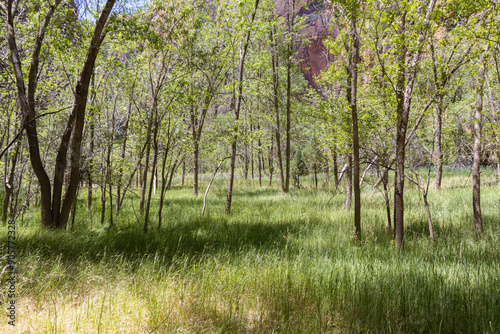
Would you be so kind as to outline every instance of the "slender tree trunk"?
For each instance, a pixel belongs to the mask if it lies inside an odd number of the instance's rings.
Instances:
[[[325,165],[325,169],[326,183],[329,188],[330,185],[330,173],[328,160]]]
[[[251,177],[253,181],[255,177],[254,168],[254,154],[252,144],[250,147],[250,155],[251,171]]]
[[[399,249],[403,246],[404,230],[404,201],[403,197],[405,176],[404,178],[405,145],[408,117],[405,112],[404,104],[405,94],[404,90],[406,79],[406,71],[405,67],[406,53],[406,46],[400,49],[397,56],[398,60],[398,69],[396,93],[397,104],[396,111],[397,116],[396,137],[396,155],[395,160],[396,164],[394,198],[394,224],[396,234],[395,239],[396,248]],[[402,17],[398,30],[399,34],[404,35],[406,28],[406,11]]]
[[[113,108],[111,118],[111,133],[108,140],[108,147],[106,161],[106,182],[109,188],[109,204],[110,202],[109,209],[110,215],[109,222],[109,226],[113,226],[114,222],[113,221],[113,209],[114,211],[113,202],[112,181],[113,173],[111,156],[112,154],[113,146],[115,139],[115,116],[117,111],[117,107],[118,89],[117,87],[117,92],[115,96]],[[109,122],[108,116],[106,121]]]
[[[291,140],[290,136],[291,126],[291,70],[292,44],[292,39],[288,45],[287,70],[287,89],[286,112],[286,141],[285,164],[286,168],[285,175],[285,183],[284,192],[289,194],[290,186],[290,173],[291,151]],[[292,18],[294,15],[292,11]],[[293,23],[293,17],[292,20]]]
[[[108,172],[108,178],[109,196],[109,200],[110,204],[109,207],[110,217],[109,222],[109,226],[113,226],[114,225],[113,218],[113,209],[114,211],[113,202],[112,183],[111,179],[112,177],[112,173],[111,162],[109,163]],[[75,212],[76,202],[75,200],[75,202],[73,212]]]
[[[132,107],[132,99],[131,97],[129,104],[127,117],[124,126],[123,140],[121,150],[121,162],[118,173],[116,203],[115,212],[117,216],[120,208],[120,201],[122,188],[123,170],[123,165],[125,161],[128,135],[128,130]]]
[[[333,157],[334,170],[334,174],[335,186],[338,187],[340,182],[339,177],[338,165],[338,161],[336,152],[334,152]]]
[[[355,234],[357,239],[360,239],[361,235],[361,211],[360,188],[360,166],[359,143],[357,105],[357,95],[358,73],[357,65],[359,60],[359,50],[360,46],[358,33],[356,25],[356,13],[357,9],[355,4],[351,14],[351,32],[352,44],[351,49],[352,55],[350,58],[350,66],[351,96],[350,100],[352,123],[353,149],[353,171],[354,193],[354,216]]]
[[[316,189],[318,188],[318,184],[317,171],[316,164],[314,164],[313,169],[314,179],[315,183],[315,187]]]
[[[352,200],[352,156],[350,153],[347,157],[346,174],[346,198],[345,207],[349,208],[351,206]]]
[[[12,195],[11,197],[10,208],[10,217],[14,217],[18,214],[19,194],[23,184],[23,178],[26,165],[26,164],[23,163],[21,169],[18,174],[19,176],[17,187],[15,187],[15,191]],[[29,181],[27,193],[29,197],[31,185],[31,178]],[[29,204],[29,198],[25,201]],[[22,160],[22,154],[21,156],[21,162]]]
[[[403,247],[404,231],[404,180],[406,137],[408,123],[415,80],[417,73],[417,66],[422,53],[422,47],[428,30],[427,26],[436,3],[436,0],[430,0],[426,12],[423,27],[419,35],[416,45],[416,51],[412,56],[409,64],[406,64],[407,52],[407,45],[401,46],[397,56],[398,66],[398,72],[396,88],[397,107],[396,111],[397,115],[396,154],[396,163],[394,213],[394,223],[396,232],[395,239],[395,247],[399,250]],[[397,32],[402,36],[406,35],[406,12],[404,12]]]
[[[153,124],[153,115],[149,115],[148,125],[146,139],[146,150],[145,163],[143,167],[144,169],[141,175],[141,188],[140,205],[140,209],[141,215],[144,211],[144,207],[146,198],[147,178],[149,168],[149,164],[151,149],[151,132]]]
[[[249,152],[247,143],[245,141],[244,148],[244,175],[245,181],[248,181],[249,167]],[[247,135],[247,115],[245,110],[244,117],[244,126],[243,131],[245,138]]]
[[[106,183],[107,179],[106,177],[107,171],[105,170],[105,166],[104,162],[105,160],[104,156],[103,147],[101,147],[101,158],[100,156],[101,164],[100,186],[101,192],[101,225],[103,225],[105,221],[106,203]]]
[[[271,145],[268,154],[269,178],[269,182],[268,184],[269,188],[272,184],[272,181],[274,169],[273,160],[274,153],[273,151],[274,139],[272,135],[271,138]]]
[[[158,157],[158,132],[159,126],[158,111],[157,100],[155,97],[154,107],[153,105],[155,119],[154,120],[153,146],[154,146],[152,171],[150,179],[150,183],[146,206],[143,231],[147,234],[148,229],[150,208],[153,189],[155,186],[156,173]]]
[[[442,102],[443,96],[438,96],[438,100],[439,102],[436,108],[436,128],[435,132],[436,138],[436,155],[437,159],[436,174],[435,185],[436,189],[440,189],[441,187],[443,167],[443,159],[444,155],[442,149],[442,117],[443,109]]]
[[[162,164],[161,177],[162,181],[161,184],[160,198],[158,214],[158,228],[159,232],[161,230],[162,222],[162,216],[164,201],[164,197],[167,186],[166,172],[167,158],[168,155],[170,150],[170,141],[171,143],[170,136],[171,136],[170,129],[170,120],[168,124],[167,135],[168,138],[166,146],[164,150],[164,154]]]
[[[106,164],[106,169],[105,186],[102,188],[105,189],[106,184],[107,184],[109,188],[109,192],[110,208],[109,206],[110,218],[109,225],[112,226],[113,224],[113,209],[114,211],[112,200],[113,195],[112,194],[112,181],[111,183],[112,175],[112,165],[111,161],[112,145],[113,140],[112,138],[107,151]]]
[[[22,142],[19,137],[17,144],[14,154],[12,157],[11,166],[10,172],[8,178],[6,178],[2,212],[2,223],[6,224],[7,222],[8,211],[9,205],[14,188],[14,181],[16,170],[19,155],[22,148]]]
[[[473,184],[473,205],[474,225],[474,229],[479,235],[483,230],[480,194],[480,168],[482,144],[482,116],[483,104],[484,86],[486,67],[486,56],[488,49],[483,52],[480,62],[481,66],[478,73],[476,89],[476,97],[474,131],[473,162],[472,170]]]
[[[259,187],[262,187],[262,146],[260,136],[259,134],[258,143],[258,150],[257,154],[258,162],[258,177]],[[260,125],[258,121],[257,125],[257,129],[259,133],[260,131]]]
[[[197,141],[193,143],[193,195],[197,196],[198,195],[199,181],[199,145],[198,141]]]
[[[199,126],[196,117],[195,118],[194,106],[191,106],[191,111],[190,115],[193,143],[193,195],[197,196],[199,187],[199,143],[200,137],[198,131]]]
[[[178,159],[177,157],[173,164],[170,170],[170,174],[169,176],[167,185],[166,190],[169,190],[171,187],[174,174],[179,166]]]
[[[277,147],[277,161],[279,172],[281,192],[282,195],[286,193],[286,188],[283,169],[283,161],[282,159],[280,125],[278,91],[279,78],[278,73],[278,62],[276,50],[275,51],[276,46],[275,37],[271,31],[271,38],[273,45],[273,49],[271,52],[271,56],[273,76],[273,96],[275,115],[275,135]],[[270,180],[271,183],[271,177]]]
[[[92,172],[94,162],[93,155],[94,157],[95,143],[95,126],[93,121],[91,121],[90,126],[90,140],[89,157],[88,178],[88,187],[87,202],[87,206],[89,210],[92,210],[92,193],[93,181],[92,177],[93,173]]]
[[[431,216],[431,214],[427,198],[427,190],[426,190],[422,192],[424,193],[423,194],[424,206],[425,204],[428,219],[428,223],[430,238],[431,241],[434,241],[434,235],[433,224]]]
[[[390,201],[388,189],[388,169],[384,167],[383,171],[382,180],[384,192],[384,196],[386,208],[388,226],[387,227],[388,232],[390,233],[392,232],[391,215]]]
[[[144,155],[144,153],[146,149],[147,144],[145,143],[141,150],[139,154],[138,161],[132,172],[129,177],[128,181],[123,189],[121,196],[117,202],[118,207],[119,209],[122,205],[126,194],[129,188],[135,180],[137,186],[137,181],[141,172],[141,161]],[[134,177],[137,172],[137,177],[134,178]]]
[[[184,186],[186,170],[186,164],[185,159],[183,159],[182,164],[182,169],[181,182],[181,186]]]

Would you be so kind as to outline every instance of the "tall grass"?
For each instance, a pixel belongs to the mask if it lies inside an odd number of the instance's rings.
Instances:
[[[406,230],[404,252],[394,251],[393,238],[386,230],[386,215],[382,194],[365,185],[362,195],[362,241],[356,242],[353,237],[352,211],[343,207],[344,195],[321,186],[317,191],[306,178],[302,189],[294,189],[289,196],[281,197],[277,188],[258,187],[255,182],[237,181],[232,214],[224,215],[225,181],[217,180],[209,196],[207,213],[201,217],[202,197],[195,198],[188,187],[177,187],[167,193],[162,231],[156,231],[157,198],[152,206],[151,230],[146,236],[141,230],[137,198],[128,198],[113,228],[98,224],[100,208],[97,199],[91,216],[81,199],[73,229],[67,232],[40,230],[36,211],[25,213],[17,228],[18,298],[17,333],[346,333],[500,333],[500,189],[491,175],[485,174],[482,196],[485,230],[481,238],[473,233],[470,179],[467,173],[447,173],[442,191],[431,191],[429,198],[435,225],[436,241],[430,244],[427,231],[427,217],[418,190],[409,185],[405,201]],[[4,253],[7,246],[7,228],[1,228],[2,236],[0,243]],[[5,320],[0,326],[0,332],[13,332]]]

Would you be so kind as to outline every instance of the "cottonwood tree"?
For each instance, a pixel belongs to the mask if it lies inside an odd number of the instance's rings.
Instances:
[[[181,56],[186,63],[185,74],[180,85],[180,92],[183,96],[186,112],[186,118],[189,125],[190,140],[192,147],[193,194],[197,197],[199,190],[199,180],[200,154],[203,132],[210,115],[210,111],[225,84],[229,79],[231,56],[235,41],[232,31],[231,22],[227,16],[230,7],[221,5],[216,7],[201,2],[196,8],[195,14],[190,19],[191,28],[184,40]]]
[[[252,28],[256,17],[259,6],[259,0],[255,0],[253,8],[246,13],[242,13],[242,19],[247,21],[244,26],[244,36],[240,43],[239,58],[237,69],[237,87],[235,91],[234,123],[232,131],[231,153],[227,197],[225,210],[226,214],[230,214],[232,201],[235,168],[237,143],[238,139],[239,118],[242,101],[243,87],[243,79],[246,55],[249,47]]]
[[[393,88],[396,103],[396,144],[395,161],[396,167],[395,174],[394,206],[395,244],[396,249],[401,249],[403,245],[404,233],[404,190],[406,145],[408,124],[413,96],[414,87],[418,71],[418,65],[421,59],[424,44],[429,31],[429,24],[437,0],[430,0],[423,6],[405,1],[379,2],[374,8],[380,19],[376,20],[374,26],[376,37],[376,45],[377,59],[383,75]]]
[[[111,13],[116,0],[108,0],[103,8],[99,17],[95,24],[85,60],[74,88],[74,102],[61,141],[57,155],[53,181],[50,180],[40,154],[39,138],[37,127],[37,105],[35,98],[38,83],[37,79],[39,71],[40,57],[46,32],[56,11],[61,3],[61,0],[56,0],[46,8],[43,8],[44,14],[36,35],[34,44],[30,47],[25,45],[21,48],[32,57],[29,66],[24,66],[15,26],[19,21],[19,10],[24,2],[9,0],[5,3],[0,3],[0,8],[7,17],[6,28],[11,60],[15,75],[17,87],[19,106],[22,116],[22,124],[27,134],[31,164],[40,186],[41,210],[41,224],[45,227],[65,228],[75,199],[80,177],[81,150],[89,85],[96,59],[99,53],[99,49],[107,34],[107,28]],[[62,200],[62,193],[64,174],[67,167],[68,151],[71,146],[70,165],[70,175],[65,197]],[[28,73],[26,83],[24,73]]]

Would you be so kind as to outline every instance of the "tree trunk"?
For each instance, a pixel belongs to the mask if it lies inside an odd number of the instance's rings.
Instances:
[[[318,188],[318,184],[317,171],[316,165],[314,165],[313,168],[314,178],[315,182],[315,186],[316,190]]]
[[[473,184],[473,205],[474,225],[474,229],[479,235],[483,230],[480,195],[480,168],[482,144],[482,118],[483,102],[484,86],[486,67],[486,56],[488,49],[483,52],[480,63],[481,65],[478,74],[476,89],[476,97],[474,131],[473,162],[472,170]]]
[[[91,120],[90,127],[90,138],[89,159],[89,165],[87,173],[88,173],[88,187],[87,202],[87,206],[88,210],[92,210],[92,193],[93,181],[92,176],[93,162],[93,158],[95,147],[95,127],[93,122]]]
[[[109,198],[110,204],[109,208],[110,216],[109,225],[112,226],[113,224],[113,210],[114,210],[113,206],[112,197],[113,197],[112,190],[112,169],[111,156],[114,137],[112,134],[110,141],[107,152],[106,163],[106,172],[105,185],[107,184],[109,188]]]
[[[104,158],[104,148],[105,147],[101,146],[101,158],[100,156],[101,166],[100,184],[101,194],[101,225],[103,225],[105,221],[106,203],[106,183],[107,179],[106,176],[107,172],[105,168],[106,168],[104,164],[105,159]]]
[[[398,69],[396,93],[397,104],[396,111],[397,116],[396,135],[396,155],[395,160],[396,164],[395,177],[394,202],[394,211],[395,243],[397,250],[402,247],[404,235],[404,201],[403,197],[405,176],[404,178],[405,144],[408,119],[404,106],[405,94],[404,90],[406,79],[406,45],[399,50],[397,57],[398,59]],[[404,34],[406,29],[406,11],[402,17],[398,30],[398,34]]]
[[[196,140],[193,144],[193,195],[197,196],[198,195],[199,181],[199,144]]]
[[[269,182],[268,184],[269,188],[272,184],[272,181],[274,169],[273,160],[273,150],[274,140],[272,134],[271,137],[271,145],[268,154],[269,178]]]
[[[143,167],[144,169],[141,175],[141,186],[140,207],[140,211],[141,215],[144,211],[144,207],[146,198],[147,178],[149,167],[149,162],[151,150],[151,131],[153,124],[153,115],[149,115],[148,125],[146,139],[146,150],[145,163]]]
[[[353,149],[353,171],[354,193],[354,215],[355,235],[358,240],[361,236],[361,212],[360,189],[360,168],[358,124],[357,105],[357,91],[358,73],[357,64],[359,60],[359,48],[360,46],[358,32],[356,26],[356,14],[357,8],[353,7],[351,15],[351,29],[352,45],[351,49],[352,55],[350,58],[350,66],[351,96],[350,100],[352,123]]]
[[[325,171],[326,183],[329,188],[330,185],[330,173],[328,160],[325,165]]]
[[[384,167],[383,171],[382,180],[384,192],[384,196],[386,208],[387,218],[388,224],[387,228],[389,233],[393,232],[392,231],[391,220],[391,215],[390,202],[388,188],[388,169]]]
[[[334,152],[333,157],[334,171],[333,169],[334,175],[335,185],[336,189],[338,187],[340,182],[339,177],[338,165],[337,156],[336,152]]]
[[[417,70],[417,66],[421,56],[422,50],[422,46],[428,30],[427,26],[434,8],[436,0],[430,0],[426,12],[423,27],[419,35],[416,45],[416,51],[411,58],[409,66],[406,64],[407,52],[407,45],[401,46],[397,56],[398,65],[398,70],[396,90],[397,105],[396,150],[396,163],[394,213],[394,222],[396,231],[395,242],[396,249],[401,249],[403,245],[404,231],[404,202],[403,198],[404,192],[404,180],[406,137],[408,122]],[[397,32],[402,35],[406,35],[406,12],[404,12]],[[409,73],[406,77],[406,71]]]
[[[18,158],[20,154],[20,150],[22,149],[22,142],[19,137],[17,144],[11,163],[11,167],[9,175],[6,179],[5,186],[5,190],[3,203],[2,214],[2,223],[5,224],[7,223],[7,220],[9,205],[13,191],[14,185],[14,181],[16,170]]]
[[[182,164],[182,169],[181,182],[181,186],[184,186],[185,180],[186,168],[186,164],[185,159],[183,159]]]
[[[259,134],[258,143],[258,150],[257,154],[258,164],[258,177],[259,187],[262,187],[262,146],[260,136]],[[257,123],[257,129],[260,133],[260,125],[261,124]]]
[[[123,141],[121,151],[121,162],[118,173],[116,203],[115,212],[117,216],[120,208],[120,201],[122,188],[123,170],[123,165],[125,161],[128,135],[129,122],[131,117],[132,105],[133,97],[131,97],[129,103],[128,112],[124,126]]]
[[[434,241],[434,235],[433,224],[431,216],[431,214],[429,206],[427,199],[427,190],[425,190],[424,192],[423,190],[423,194],[424,206],[425,204],[428,220],[428,224],[430,237],[431,241]]]
[[[281,146],[280,121],[279,109],[278,90],[279,79],[278,70],[278,58],[276,50],[277,47],[273,31],[271,31],[271,39],[273,44],[273,48],[271,52],[271,56],[273,76],[273,96],[275,116],[275,135],[277,147],[277,161],[279,172],[281,192],[282,195],[286,193],[286,189],[284,176],[282,155]],[[270,185],[271,183],[271,177],[270,179]]]
[[[351,206],[352,198],[352,157],[350,153],[347,157],[346,174],[346,198],[345,207],[349,208]]]
[[[57,0],[49,8],[39,28],[33,49],[28,77],[28,85],[25,84],[20,53],[17,45],[17,41],[14,24],[15,16],[13,5],[13,1],[7,1],[6,9],[7,13],[6,28],[6,37],[10,52],[10,61],[12,62],[18,95],[18,102],[22,117],[21,125],[25,128],[28,141],[31,166],[39,183],[40,189],[41,226],[46,228],[55,227],[55,223],[52,216],[51,203],[51,193],[52,195],[51,183],[43,164],[40,153],[36,117],[36,106],[35,95],[38,76],[39,58],[46,30],[55,11],[61,0]]]
[[[143,230],[146,234],[148,230],[150,208],[151,204],[152,192],[155,185],[156,172],[158,157],[158,130],[159,126],[158,121],[158,116],[157,105],[154,106],[155,112],[154,131],[153,140],[154,150],[152,170],[148,195],[146,206],[144,222],[144,226]]]
[[[81,151],[85,119],[85,112],[87,104],[88,89],[95,65],[95,61],[99,52],[99,49],[106,35],[104,31],[109,16],[116,0],[108,0],[97,22],[89,48],[86,60],[76,85],[74,102],[75,124],[71,145],[70,166],[70,179],[62,205],[60,217],[57,223],[57,227],[62,229],[66,228],[69,217],[73,204],[76,199],[76,192],[78,188],[80,180]]]
[[[290,187],[290,173],[291,151],[291,140],[290,136],[291,124],[291,66],[292,48],[292,39],[288,45],[287,62],[287,89],[286,112],[286,141],[285,164],[286,168],[285,177],[285,185],[284,189],[285,193],[289,193]],[[292,26],[293,24],[293,17],[294,15],[292,11]],[[291,31],[288,32],[291,33]]]
[[[442,174],[443,168],[443,159],[444,155],[442,149],[442,115],[443,111],[442,102],[443,96],[438,96],[438,100],[439,102],[436,109],[436,128],[435,132],[436,136],[436,156],[437,160],[436,173],[435,186],[437,190],[441,189]]]

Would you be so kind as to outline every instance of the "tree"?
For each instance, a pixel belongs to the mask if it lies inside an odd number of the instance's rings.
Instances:
[[[415,82],[422,53],[423,46],[429,31],[429,23],[437,0],[430,0],[425,7],[425,14],[422,20],[417,24],[409,23],[421,19],[421,9],[414,3],[396,1],[378,10],[382,18],[376,25],[376,29],[382,28],[382,34],[376,33],[377,57],[383,74],[393,87],[396,103],[396,155],[395,159],[396,167],[394,199],[394,222],[396,234],[395,239],[396,249],[401,249],[403,245],[404,231],[404,189],[407,131]],[[393,65],[395,69],[395,78],[391,78],[386,60],[389,55],[393,55]],[[394,28],[395,32],[389,36],[390,29]],[[392,49],[387,48],[386,43],[391,43]],[[411,36],[416,36],[416,40],[412,40]],[[416,27],[417,31],[411,31]]]
[[[295,187],[300,188],[300,176],[304,176],[308,175],[308,169],[304,157],[303,159],[302,149],[298,149],[295,153],[291,163],[291,174],[293,178]]]
[[[62,0],[57,0],[46,9],[45,15],[31,50],[31,61],[28,69],[28,83],[26,84],[23,74],[24,70],[18,45],[15,27],[18,2],[8,0],[7,4],[1,3],[0,8],[7,17],[7,37],[18,90],[18,99],[22,117],[22,125],[26,130],[29,148],[31,165],[40,185],[41,207],[41,226],[48,227],[65,228],[75,199],[80,177],[81,147],[89,86],[99,49],[107,34],[106,30],[111,12],[116,0],[108,0],[105,5],[95,25],[94,30],[87,53],[87,56],[75,85],[73,106],[66,125],[57,154],[54,176],[52,185],[41,158],[39,144],[35,95],[37,87],[37,81],[40,59],[40,55],[46,32],[53,16]],[[70,177],[64,200],[62,200],[62,191],[64,175],[67,164],[67,153],[71,146],[70,165]]]
[[[240,53],[239,62],[237,70],[238,76],[237,82],[238,86],[235,98],[236,98],[234,113],[234,125],[232,133],[231,154],[227,197],[225,210],[226,214],[230,214],[231,210],[232,196],[233,192],[234,176],[236,156],[236,151],[238,135],[238,127],[239,117],[242,99],[243,83],[243,75],[246,55],[250,41],[251,30],[256,16],[259,4],[259,0],[255,0],[254,7],[246,29],[244,40],[240,49]]]
[[[308,170],[312,170],[314,174],[315,184],[316,189],[318,185],[317,173],[324,165],[324,158],[322,153],[316,136],[312,136],[306,145],[303,150],[303,154],[309,166]]]
[[[483,229],[481,209],[480,190],[481,187],[480,176],[481,152],[482,148],[482,122],[483,102],[484,86],[487,67],[487,57],[489,49],[490,48],[486,47],[479,61],[479,70],[477,78],[476,91],[476,102],[474,112],[474,135],[473,158],[472,172],[473,180],[473,204],[474,230],[479,234]]]

